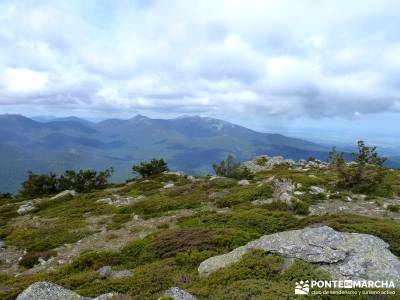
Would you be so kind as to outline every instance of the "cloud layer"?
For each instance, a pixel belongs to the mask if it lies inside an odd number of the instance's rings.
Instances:
[[[308,1],[225,0],[193,1],[38,1],[22,0],[0,2],[0,111],[20,107],[21,111],[33,107],[50,110],[84,111],[101,113],[116,112],[171,114],[193,113],[231,118],[236,115],[258,117],[272,115],[309,116],[316,118],[343,116],[352,117],[368,113],[400,112],[400,2],[396,0]]]

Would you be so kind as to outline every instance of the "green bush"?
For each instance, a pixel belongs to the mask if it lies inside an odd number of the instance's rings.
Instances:
[[[355,164],[350,166],[346,164],[343,152],[337,152],[335,146],[329,154],[329,159],[332,169],[336,172],[338,180],[337,183],[337,187],[351,190],[358,193],[372,194],[383,190],[386,196],[391,187],[384,184],[384,180],[386,176],[386,171],[383,167],[383,164],[387,158],[380,157],[377,152],[375,147],[369,147],[365,145],[363,141],[358,141],[358,152],[352,154]]]
[[[108,181],[112,174],[113,170],[112,168],[98,172],[94,170],[80,170],[77,172],[73,170],[67,170],[63,175],[59,176],[51,172],[48,174],[36,174],[30,171],[28,173],[28,179],[22,183],[21,195],[25,197],[34,197],[45,196],[61,192],[62,190],[73,189],[79,192],[87,192],[94,189],[100,189],[104,188],[108,185]]]
[[[400,210],[400,205],[396,205],[390,204],[392,205],[388,205],[387,208],[389,211],[394,212],[399,212]]]
[[[162,232],[155,237],[155,247],[161,258],[171,257],[176,255],[177,253],[182,252],[193,250],[198,250],[198,251],[214,249],[216,247],[212,240],[213,235],[213,231],[205,229],[177,229],[175,230],[170,230]]]
[[[0,192],[0,204],[3,201],[7,200],[11,200],[13,199],[13,195],[10,193],[4,193]]]
[[[30,252],[26,253],[18,263],[20,265],[28,269],[39,263],[39,258],[46,260],[52,257],[57,255],[57,252],[53,250],[46,250],[48,251]]]
[[[78,272],[90,269],[91,270],[96,270],[104,266],[109,265],[115,265],[119,264],[123,262],[123,256],[119,253],[107,250],[102,250],[98,251],[90,251],[83,253],[72,261],[72,263],[66,267],[65,271],[72,272]]]
[[[175,257],[175,262],[177,265],[184,266],[189,266],[196,267],[203,261],[212,255],[213,252],[209,251],[199,251],[196,249],[194,250],[193,250],[182,252],[177,253]]]
[[[138,165],[134,165],[132,168],[133,172],[139,174],[144,178],[154,175],[163,173],[164,172],[169,170],[167,163],[162,159],[158,159],[154,158],[149,162],[145,162],[143,161]]]
[[[240,162],[239,164],[232,155],[230,155],[224,160],[223,160],[218,164],[213,164],[212,166],[216,174],[216,175],[230,178],[241,179],[251,179],[252,175],[250,171],[246,168],[240,166]]]
[[[263,186],[261,187],[250,187],[246,188],[240,187],[233,191],[227,195],[217,199],[215,203],[217,207],[221,208],[226,207],[230,207],[242,203],[248,202],[259,199],[267,199],[272,197],[273,191],[271,186]]]
[[[309,205],[306,203],[302,201],[294,201],[292,205],[292,210],[293,208],[294,213],[301,215],[308,215],[309,213]]]

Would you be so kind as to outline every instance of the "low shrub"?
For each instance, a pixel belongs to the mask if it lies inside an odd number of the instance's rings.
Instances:
[[[220,208],[227,207],[231,207],[238,204],[248,202],[259,199],[267,199],[272,197],[273,191],[271,186],[261,186],[263,187],[258,187],[238,188],[230,193],[220,198],[215,201],[216,206]]]
[[[46,250],[48,251],[30,252],[26,253],[18,263],[20,265],[28,269],[39,263],[39,258],[41,258],[45,260],[47,260],[52,257],[57,255],[57,252],[53,250]]]
[[[161,232],[155,239],[155,246],[158,252],[162,258],[171,257],[176,255],[177,253],[187,251],[194,250],[198,250],[198,251],[214,249],[215,245],[212,241],[213,233],[211,230],[203,229],[178,229]]]
[[[302,201],[294,201],[292,205],[293,212],[300,215],[308,215],[309,213],[309,204],[306,203]]]
[[[396,205],[390,204],[392,205],[388,205],[387,208],[389,211],[394,212],[399,212],[400,210],[400,205]]]

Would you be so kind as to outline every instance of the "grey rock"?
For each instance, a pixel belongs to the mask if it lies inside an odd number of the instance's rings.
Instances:
[[[103,300],[110,299],[117,295],[114,293],[110,293],[101,295],[95,298],[81,296],[73,291],[64,288],[56,284],[49,282],[42,281],[44,282],[36,282],[31,285],[22,292],[17,296],[16,300]]]
[[[73,190],[66,190],[50,198],[50,200],[67,200],[78,196],[80,194]]]
[[[114,271],[113,271],[111,266],[104,266],[98,270],[97,271],[99,275],[103,278],[123,278],[132,276],[132,272],[128,270]]]
[[[113,271],[111,275],[111,278],[122,278],[131,277],[133,275],[131,271],[127,270],[122,270],[120,271]]]
[[[247,168],[250,172],[255,173],[271,170],[277,165],[286,164],[290,164],[290,165],[294,164],[294,160],[286,159],[281,156],[270,157],[266,155],[261,155],[263,156],[258,156],[254,158],[250,161],[243,162],[242,165],[243,167]]]
[[[310,189],[311,193],[317,194],[321,194],[326,193],[326,190],[323,188],[316,186],[311,186]]]
[[[91,300],[106,300],[114,298],[114,297],[118,295],[115,293],[106,293],[108,294],[104,294],[94,298]]]
[[[110,266],[104,266],[96,271],[98,272],[98,273],[101,277],[106,278],[110,277],[112,273],[112,267]]]
[[[164,171],[163,174],[169,175],[184,176],[185,176],[185,173],[182,171]]]
[[[177,287],[170,287],[165,293],[166,296],[170,296],[171,297],[175,300],[196,300],[198,299],[189,293]]]
[[[253,200],[251,203],[251,204],[256,206],[270,204],[273,202],[273,199],[256,199],[258,200]]]
[[[17,212],[19,215],[23,215],[35,210],[36,208],[33,203],[32,201],[29,201],[23,204],[18,208]]]
[[[275,198],[286,203],[289,207],[291,207],[293,198],[291,194],[295,189],[296,187],[291,180],[275,180],[272,182],[272,186],[274,191],[274,198]]]
[[[170,182],[172,183],[168,183],[163,186],[164,190],[165,189],[173,188],[175,186],[174,183]]]
[[[34,299],[41,300],[67,300],[71,299],[87,300],[91,298],[81,296],[74,292],[70,290],[64,288],[58,285],[48,282],[36,282],[31,285],[21,293],[17,296],[16,300],[36,300]]]
[[[96,203],[112,205],[117,207],[131,204],[139,202],[145,199],[145,197],[144,195],[140,195],[136,197],[129,196],[127,197],[123,197],[117,194],[113,194],[111,199],[110,197],[107,198],[103,198],[96,201]]]
[[[398,258],[389,251],[389,245],[382,240],[374,236],[366,234],[350,233],[345,233],[339,232],[327,226],[313,228],[309,227],[299,230],[287,231],[264,236],[232,251],[229,253],[209,258],[201,263],[198,270],[201,275],[206,276],[217,270],[240,260],[241,256],[252,249],[258,249],[281,255],[286,258],[297,258],[308,262],[317,264],[330,273],[333,279],[340,280],[393,280],[396,286],[400,286],[400,262]]]
[[[239,181],[238,180],[238,185],[245,186],[250,184],[250,182],[248,180],[244,179]]]
[[[102,198],[104,199],[100,199],[96,201],[96,203],[105,204],[109,204],[109,205],[113,204],[113,200],[110,198]]]
[[[274,192],[277,193],[290,193],[294,191],[296,187],[293,183],[292,181],[288,180],[280,179],[282,180],[274,180],[272,184]]]

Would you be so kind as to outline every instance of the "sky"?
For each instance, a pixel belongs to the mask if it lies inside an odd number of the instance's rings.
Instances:
[[[275,131],[322,141],[335,139],[346,142],[359,137],[376,141],[388,147],[400,147],[400,13],[400,2],[396,0],[324,0],[279,0],[208,0],[196,1],[160,0],[114,1],[108,0],[62,1],[0,0],[0,113],[20,113],[28,116],[41,115],[67,116],[72,115],[96,119],[115,117],[128,118],[138,114],[162,118],[171,118],[185,114],[208,116],[224,119],[262,131]]]

